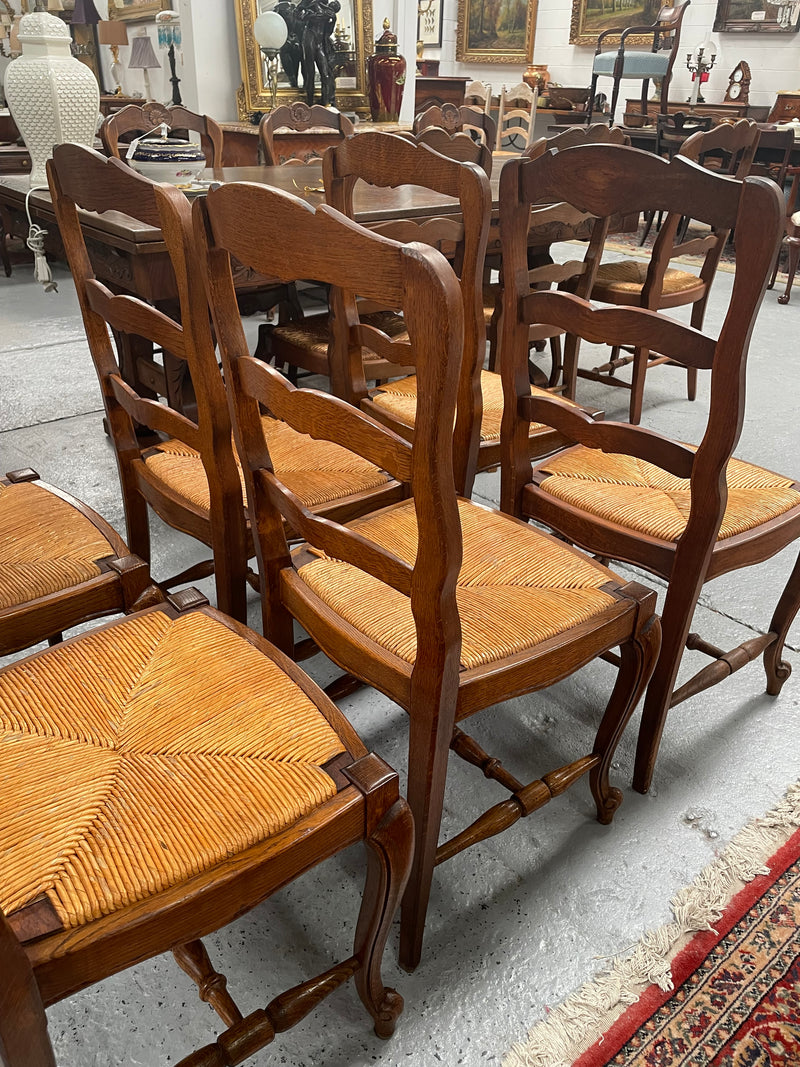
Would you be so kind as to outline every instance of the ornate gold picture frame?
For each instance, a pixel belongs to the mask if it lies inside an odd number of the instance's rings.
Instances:
[[[574,44],[595,46],[600,32],[610,29],[622,30],[630,26],[642,26],[654,23],[663,3],[659,0],[636,0],[631,7],[618,8],[614,11],[609,11],[600,0],[573,0],[569,43]],[[629,44],[640,44],[652,40],[645,35],[634,35],[626,39]]]
[[[532,58],[537,9],[537,0],[505,0],[499,4],[490,0],[458,0],[458,12],[456,50],[456,61],[489,64],[529,64]]]
[[[108,20],[125,21],[139,21],[149,19],[154,19],[156,14],[163,10],[172,10],[171,0],[109,0]]]
[[[271,92],[267,84],[265,66],[252,29],[259,12],[258,0],[235,0],[238,42],[243,83],[237,95],[237,108],[240,119],[248,120],[253,112],[265,112],[271,109]],[[367,56],[372,52],[375,35],[373,21],[372,0],[342,0],[339,21],[349,33],[354,55],[355,87],[336,90],[336,106],[343,111],[355,111],[362,115],[369,115],[369,102],[366,67]],[[279,83],[277,94],[278,104],[306,99],[303,90]]]

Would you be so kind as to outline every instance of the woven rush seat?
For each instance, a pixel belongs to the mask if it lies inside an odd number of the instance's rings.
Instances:
[[[507,517],[462,499],[459,504],[463,544],[463,560],[458,581],[457,597],[462,629],[461,668],[469,669],[522,652],[606,610],[615,600],[602,587],[618,580],[613,573],[563,543],[531,527],[509,521]],[[323,555],[297,567],[301,578],[323,602],[367,637],[407,663],[413,663],[416,655],[416,630],[408,598],[368,574],[344,562]],[[351,523],[349,527],[410,563],[415,560],[417,547],[417,522],[412,500]]]
[[[622,260],[624,261],[603,263],[598,267],[591,298],[602,301],[605,293],[629,294],[638,298],[647,277],[648,261]],[[685,292],[703,285],[698,276],[689,272],[670,268],[665,271],[662,289],[663,294],[667,296]]]
[[[299,433],[281,421],[265,416],[262,421],[272,460],[282,479],[307,506],[315,507],[347,496],[383,486],[387,483],[387,476],[371,463],[331,442],[315,440],[307,435]],[[177,440],[168,440],[149,450],[144,457],[147,468],[166,485],[201,511],[209,512],[210,504],[208,482],[200,454],[189,446]]]
[[[540,481],[541,490],[594,516],[663,541],[674,542],[684,533],[690,510],[689,480],[677,478],[656,466],[628,455],[605,454],[598,450],[578,446],[542,463],[538,469],[549,476]],[[727,466],[728,501],[717,540],[722,540],[748,531],[800,505],[800,487],[793,480],[732,457]]]
[[[0,563],[0,611],[39,597],[47,596],[98,576],[102,572],[97,561],[117,554],[94,524],[71,504],[33,482],[22,482],[10,485],[0,484],[0,543],[2,547],[2,559]]]
[[[321,767],[345,749],[338,735],[300,688],[258,650],[209,614],[194,612],[175,618],[157,609],[137,615],[9,667],[0,674],[0,778],[4,784],[0,826],[3,853],[0,905],[8,915],[44,894],[66,927],[75,927],[150,896],[230,857],[233,844],[238,852],[277,833],[336,794],[336,784]],[[203,671],[187,672],[186,662],[203,663]]]
[[[318,373],[327,373],[330,327],[327,315],[321,315],[298,324],[289,323],[274,327],[271,334],[273,344],[285,344],[306,353],[318,367]],[[408,335],[403,317],[395,312],[386,310],[361,314],[360,321],[365,325],[370,325],[383,332],[394,341],[408,341]],[[380,359],[375,352],[365,347],[363,354],[365,366]],[[278,354],[279,364],[283,353]],[[369,381],[370,377],[368,370],[366,376]]]
[[[401,424],[411,427],[415,425],[417,402],[417,377],[412,375],[407,378],[383,384],[369,395],[372,401],[376,406],[385,410]],[[481,442],[499,441],[503,409],[503,397],[501,377],[498,373],[483,370],[480,379],[483,407],[481,423]],[[546,428],[544,424],[532,422],[530,426],[530,435],[534,436]],[[531,395],[548,396],[552,394],[535,386],[531,386]]]

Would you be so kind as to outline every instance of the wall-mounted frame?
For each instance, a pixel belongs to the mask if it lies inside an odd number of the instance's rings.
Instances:
[[[418,17],[417,40],[422,42],[425,47],[441,47],[442,41],[442,0],[418,0],[417,5]]]
[[[456,59],[460,62],[491,64],[526,64],[532,61],[537,5],[537,0],[507,0],[502,4],[487,0],[458,0],[458,13],[456,51]]]
[[[108,11],[108,20],[127,21],[132,21],[152,20],[159,11],[172,9],[171,0],[109,0]]]
[[[240,60],[243,82],[237,94],[237,108],[240,119],[248,121],[255,112],[268,112],[271,108],[271,91],[268,87],[264,62],[253,32],[255,20],[260,12],[258,0],[234,0]],[[342,0],[338,22],[349,34],[354,60],[354,87],[336,89],[336,107],[343,111],[355,111],[362,115],[369,115],[369,101],[366,68],[367,56],[373,51],[375,34],[373,22],[372,0]],[[279,104],[305,99],[303,88],[292,88],[283,72],[280,68],[277,95]]]
[[[770,3],[763,0],[718,0],[713,30],[717,32],[745,32],[796,33],[800,27],[800,3],[795,2],[783,3]]]
[[[623,30],[629,26],[646,25],[654,23],[663,4],[660,0],[635,0],[631,6],[621,8],[614,4],[614,10],[609,10],[601,0],[573,0],[570,30],[569,43],[574,44],[595,46],[600,33],[606,30]],[[632,35],[626,39],[629,44],[651,43],[653,37]]]

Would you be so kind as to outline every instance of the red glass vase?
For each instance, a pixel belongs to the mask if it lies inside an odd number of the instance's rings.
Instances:
[[[368,59],[369,98],[372,122],[395,122],[399,119],[406,76],[406,59],[397,53],[397,36],[390,31],[389,19],[383,21],[383,34],[376,40],[375,51]]]

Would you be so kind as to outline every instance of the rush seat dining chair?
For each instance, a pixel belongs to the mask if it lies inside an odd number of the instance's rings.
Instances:
[[[0,658],[44,641],[59,642],[63,632],[81,623],[107,615],[131,611],[161,597],[152,585],[146,564],[132,554],[113,528],[88,506],[63,491],[40,481],[34,469],[21,469],[0,478]]]
[[[662,6],[653,24],[630,26],[621,31],[617,29],[604,30],[598,37],[595,55],[593,61],[589,105],[588,124],[592,122],[592,111],[599,77],[610,77],[614,80],[608,124],[613,125],[622,80],[635,80],[641,82],[641,114],[646,116],[648,111],[648,94],[650,80],[658,79],[660,83],[660,111],[664,114],[668,113],[669,89],[673,67],[678,53],[682,21],[691,0],[685,0],[683,4]],[[627,42],[629,38],[638,44],[642,37],[650,37],[650,48],[645,50]],[[614,50],[603,50],[607,38],[614,39]]]
[[[508,164],[501,177],[500,221],[506,279],[504,326],[506,404],[503,428],[502,507],[508,514],[537,521],[598,556],[637,565],[669,583],[662,613],[663,641],[656,669],[647,691],[636,756],[634,788],[648,790],[662,732],[670,708],[713,685],[763,653],[769,694],[777,695],[791,670],[781,656],[786,634],[800,603],[800,562],[796,563],[766,632],[726,653],[689,630],[703,584],[725,573],[766,560],[800,537],[800,489],[797,482],[732,457],[744,422],[746,363],[751,334],[782,227],[783,198],[773,182],[759,177],[737,181],[711,173],[678,155],[670,161],[613,146],[589,146]],[[553,193],[601,217],[620,210],[662,210],[677,218],[686,212],[722,233],[737,227],[737,269],[718,337],[648,308],[597,306],[566,292],[531,293],[525,281],[525,229],[532,201]],[[526,397],[525,355],[529,322],[555,324],[592,342],[655,347],[678,363],[711,372],[710,408],[703,438],[696,447],[626,423],[593,423],[558,399]],[[577,443],[553,458],[532,466],[524,451],[527,420],[545,420]],[[714,660],[676,690],[676,680],[684,646],[708,654]],[[593,175],[591,186],[581,179],[587,172]]]
[[[508,89],[504,85],[501,90],[497,123],[497,138],[494,149],[499,152],[503,149],[503,142],[510,139],[512,147],[525,149],[533,142],[538,100],[538,89],[532,89],[522,81]]]
[[[397,776],[381,759],[367,752],[347,720],[299,668],[259,636],[207,606],[203,598],[190,589],[167,602],[106,625],[0,670],[0,776],[5,784],[0,815],[0,1061],[7,1067],[55,1067],[44,1008],[131,966],[169,950],[225,1024],[225,1031],[179,1062],[184,1067],[223,1067],[244,1061],[298,1021],[351,976],[379,1036],[389,1037],[403,1006],[402,998],[382,983],[381,955],[410,865],[412,832],[409,808],[399,797]],[[361,840],[368,850],[367,874],[352,952],[347,958],[243,1016],[200,940],[245,913],[306,871]],[[92,1048],[92,1034],[84,1033],[83,1048]]]
[[[114,158],[108,160],[82,146],[64,145],[56,149],[49,172],[54,207],[77,291],[91,353],[100,382],[109,430],[116,452],[131,552],[150,562],[149,506],[168,524],[210,546],[213,557],[160,583],[167,588],[214,573],[218,608],[245,622],[247,562],[253,555],[252,538],[246,521],[240,468],[234,451],[224,385],[217,361],[202,278],[193,243],[189,202],[177,188],[148,181]],[[133,296],[115,295],[94,278],[81,227],[80,211],[121,211],[161,229],[171,260],[179,297],[180,323]],[[402,497],[402,489],[377,468],[349,452],[296,433],[280,421],[265,415],[265,425],[278,466],[305,504],[326,513],[351,516],[361,510]],[[131,357],[142,338],[152,340],[189,368],[195,416],[191,416],[134,390],[120,376],[120,362]],[[160,436],[146,441],[137,436],[136,424],[148,427]],[[108,334],[111,326],[117,351]]]
[[[287,164],[303,164],[319,160],[329,146],[354,133],[353,123],[337,109],[316,104],[310,106],[300,100],[278,107],[264,115],[259,126],[259,141],[265,166],[281,166]]]
[[[422,245],[398,243],[364,229],[326,205],[314,209],[289,194],[242,183],[224,186],[193,206],[196,229],[208,265],[209,295],[234,410],[237,445],[244,460],[250,519],[257,533],[266,635],[291,656],[295,647],[294,619],[335,663],[401,705],[409,717],[408,797],[415,823],[415,859],[401,914],[401,964],[412,969],[419,961],[434,866],[518,821],[587,773],[600,821],[609,822],[622,796],[608,782],[609,760],[646,681],[657,652],[659,624],[653,613],[654,595],[639,585],[622,582],[602,566],[547,535],[456,495],[452,456],[464,316],[458,281],[440,252]],[[333,327],[359,346],[366,336],[382,357],[405,365],[413,357],[420,385],[413,443],[331,394],[294,387],[271,366],[250,356],[234,306],[228,263],[230,254],[259,270],[267,262],[283,281],[308,271],[340,293]],[[594,740],[588,738],[584,755],[570,757],[561,768],[524,785],[455,725],[475,712],[510,697],[546,687],[619,644],[623,666]],[[347,525],[313,517],[274,469],[258,416],[262,406],[326,439],[345,442],[410,486],[408,499]],[[449,749],[510,790],[510,794],[445,843],[438,845]],[[400,344],[359,323],[357,295],[404,311],[408,338]],[[283,534],[284,517],[305,541],[291,552]]]
[[[625,259],[601,263],[596,273],[592,295],[595,300],[621,306],[636,306],[659,310],[691,305],[691,326],[702,329],[709,296],[730,231],[714,228],[701,236],[686,237],[689,220],[694,217],[688,206],[683,215],[667,215],[654,243],[649,260]],[[685,141],[678,153],[718,173],[741,179],[748,173],[761,134],[755,122],[743,119],[731,125],[722,124],[705,132],[699,131]],[[658,350],[630,349],[623,355],[619,346],[612,346],[610,361],[594,368],[577,370],[578,376],[631,390],[629,421],[636,424],[641,421],[646,373],[650,368],[673,361]],[[702,256],[699,273],[669,264],[672,260],[685,255]],[[695,400],[698,367],[686,367],[688,400]],[[618,369],[632,363],[631,382],[617,375]],[[575,396],[573,380],[568,383],[567,396]]]
[[[490,115],[491,111],[492,97],[492,86],[485,82],[478,80],[474,80],[467,84],[464,90],[464,101],[462,106],[468,107],[475,111]]]
[[[152,134],[163,124],[170,130],[186,130],[198,133],[208,167],[221,167],[223,163],[223,129],[211,116],[197,114],[182,106],[167,106],[152,101],[141,105],[130,104],[104,119],[99,131],[100,138],[108,155],[124,159],[128,144],[119,142],[121,138],[134,133],[139,135]]]

